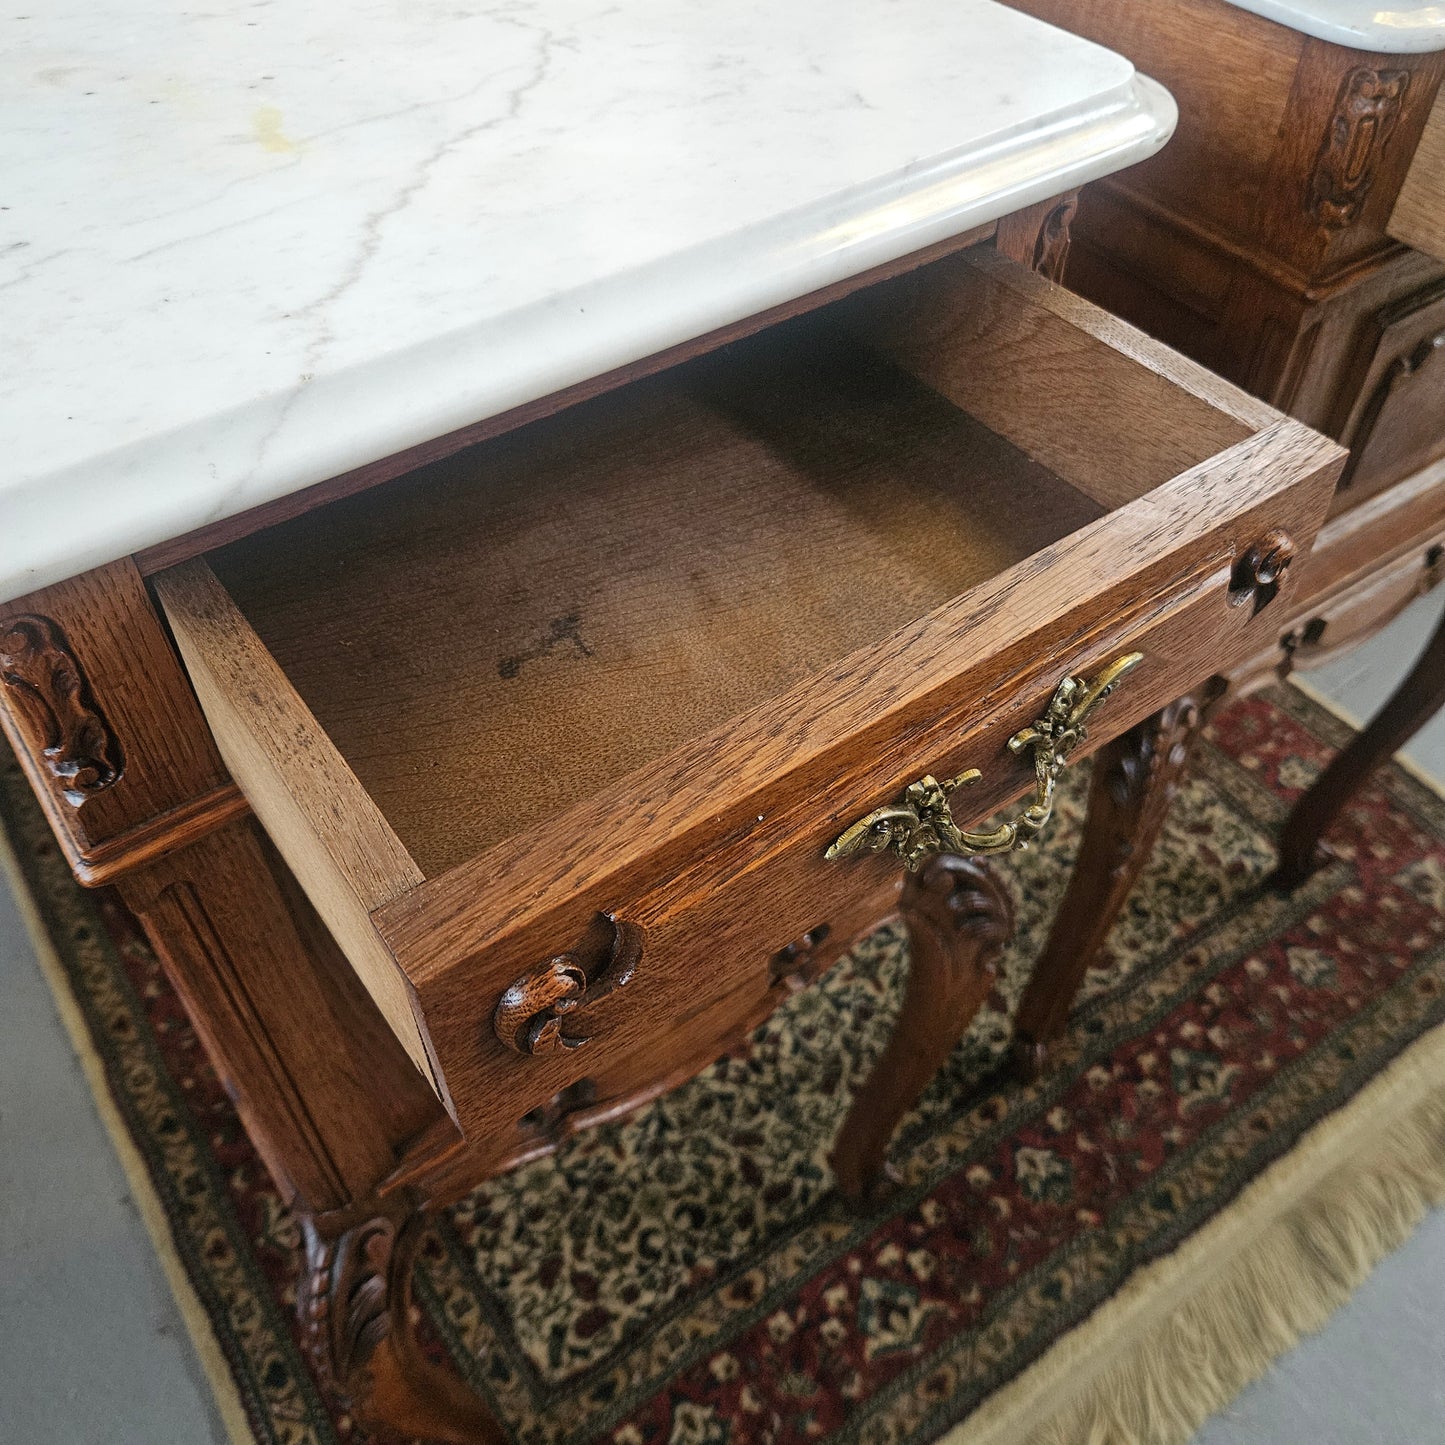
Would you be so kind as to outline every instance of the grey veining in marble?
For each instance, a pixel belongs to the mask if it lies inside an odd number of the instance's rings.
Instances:
[[[1172,100],[1121,57],[988,0],[685,4],[675,0],[318,0],[303,5],[226,0],[201,8],[175,0],[46,0],[5,21],[0,57],[0,450],[0,599],[28,590],[383,457],[835,281],[1128,164],[1161,146],[1175,121]]]

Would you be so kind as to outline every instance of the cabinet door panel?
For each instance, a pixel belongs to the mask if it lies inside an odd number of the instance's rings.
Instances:
[[[1445,454],[1445,283],[1444,279],[1376,313],[1367,326],[1360,351],[1364,373],[1340,436],[1352,448],[1334,508],[1338,511],[1354,505]]]

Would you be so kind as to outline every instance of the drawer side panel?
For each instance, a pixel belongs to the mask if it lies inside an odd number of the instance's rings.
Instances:
[[[429,1058],[410,988],[367,916],[373,909],[400,897],[421,882],[423,876],[204,561],[196,559],[158,576],[153,583],[222,756],[256,813],[419,1070],[443,1093]]]

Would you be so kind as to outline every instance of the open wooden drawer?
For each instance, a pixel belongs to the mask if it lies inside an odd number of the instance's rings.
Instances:
[[[1080,300],[983,249],[954,257],[163,573],[155,585],[227,763],[393,1028],[471,1139],[515,1134],[520,1118],[578,1084],[603,1101],[705,1061],[777,996],[776,955],[902,872],[889,856],[824,860],[835,836],[923,775],[983,774],[952,801],[965,827],[1031,789],[1034,770],[1007,739],[1042,716],[1058,683],[1137,650],[1143,659],[1088,727],[1093,747],[1233,661],[1257,651],[1289,600],[1288,552],[1309,549],[1344,455],[1336,447]]]

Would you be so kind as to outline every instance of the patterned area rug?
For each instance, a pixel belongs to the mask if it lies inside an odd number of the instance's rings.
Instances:
[[[1011,1011],[1068,875],[1086,780],[1074,776],[1045,845],[1002,865],[1019,902],[1019,930],[992,1001],[894,1144],[903,1189],[870,1218],[851,1216],[832,1192],[824,1156],[852,1089],[880,1045],[897,1002],[905,949],[896,929],[875,933],[818,986],[792,999],[745,1047],[632,1119],[579,1138],[558,1154],[479,1189],[436,1223],[417,1266],[421,1328],[434,1350],[451,1355],[524,1445],[843,1441],[925,1442],[965,1422],[959,1438],[978,1438],[1001,1392],[1069,1346],[1072,1378],[1097,1371],[1086,1325],[1106,1301],[1139,1295],[1146,1268],[1245,1208],[1261,1175],[1445,1019],[1445,801],[1396,766],[1386,770],[1343,821],[1338,860],[1287,899],[1261,887],[1273,863],[1272,838],[1290,802],[1348,734],[1341,723],[1291,689],[1237,703],[1212,726],[1146,876],[1131,899],[1048,1075],[1028,1089],[999,1079]],[[201,1342],[223,1366],[222,1407],[246,1440],[346,1443],[363,1437],[309,1375],[290,1326],[298,1236],[152,955],[113,901],[73,886],[13,762],[0,771],[0,810],[93,1059],[144,1172],[204,1322]],[[844,1056],[835,1041],[863,1039]]]

